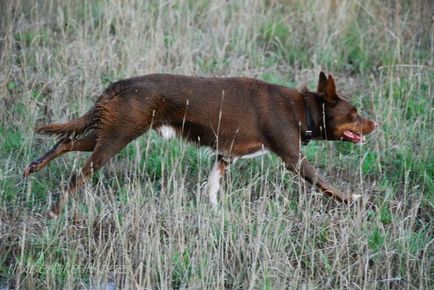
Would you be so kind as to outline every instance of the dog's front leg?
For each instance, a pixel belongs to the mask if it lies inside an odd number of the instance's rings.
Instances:
[[[295,172],[301,176],[310,183],[316,186],[319,190],[319,191],[328,196],[330,196],[342,202],[349,203],[358,198],[355,195],[351,196],[344,193],[334,187],[325,180],[325,178],[318,174],[317,174],[315,169],[302,154],[295,157],[284,158],[287,169]]]
[[[229,162],[222,155],[218,155],[218,157],[215,163],[214,164],[208,179],[207,186],[207,191],[209,195],[209,200],[212,207],[215,208],[218,206],[217,194],[220,188],[220,180],[224,174],[227,166],[229,165]]]

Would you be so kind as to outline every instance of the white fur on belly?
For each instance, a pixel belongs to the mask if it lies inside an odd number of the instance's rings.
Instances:
[[[171,126],[167,125],[163,125],[163,126],[156,128],[156,131],[160,134],[163,139],[170,139],[176,137],[176,133],[175,129]]]
[[[220,186],[220,179],[222,174],[219,167],[219,163],[217,162],[216,161],[209,176],[207,185],[209,197],[209,200],[212,206],[215,207],[217,206],[217,194],[219,190]]]
[[[268,154],[270,151],[268,149],[264,148],[265,149],[262,149],[258,151],[245,155],[241,156],[242,159],[246,159],[253,158],[263,155]]]

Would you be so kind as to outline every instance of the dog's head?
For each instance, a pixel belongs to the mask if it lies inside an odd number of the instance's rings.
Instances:
[[[326,137],[327,140],[340,140],[349,141],[355,143],[362,143],[364,140],[364,136],[374,131],[377,126],[376,122],[365,118],[359,115],[356,108],[351,103],[337,95],[334,79],[330,74],[327,79],[326,74],[320,72],[317,92],[324,101],[324,113]]]

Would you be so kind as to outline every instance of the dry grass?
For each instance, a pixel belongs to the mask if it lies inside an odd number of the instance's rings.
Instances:
[[[187,0],[169,1],[44,1],[1,1],[0,6],[0,287],[26,289],[88,288],[155,289],[177,288],[192,289],[376,289],[433,289],[433,208],[434,176],[433,137],[434,29],[432,19],[433,4],[428,1],[297,1],[250,0],[240,1]],[[25,181],[21,180],[21,171],[25,165],[48,149],[52,142],[34,135],[31,129],[38,123],[69,120],[85,112],[105,86],[117,79],[154,72],[215,76],[250,76],[290,86],[307,84],[313,89],[320,69],[333,73],[338,78],[338,87],[361,108],[363,113],[376,119],[381,127],[363,147],[336,143],[313,143],[305,148],[306,155],[334,184],[344,190],[364,194],[363,202],[347,207],[316,194],[297,177],[285,172],[277,158],[270,156],[251,161],[240,161],[233,165],[224,182],[219,210],[213,211],[200,193],[213,159],[206,151],[178,141],[163,142],[154,134],[147,134],[131,144],[84,189],[76,200],[70,202],[64,216],[54,221],[41,217],[47,208],[49,198],[81,163],[85,154],[71,154],[55,161],[46,169]]]

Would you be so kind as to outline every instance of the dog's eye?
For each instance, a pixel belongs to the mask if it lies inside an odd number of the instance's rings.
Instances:
[[[357,110],[356,108],[352,108],[350,111],[351,120],[352,118],[353,120],[357,118],[358,114]]]
[[[356,108],[352,108],[350,111],[351,115],[357,115],[357,109]]]

